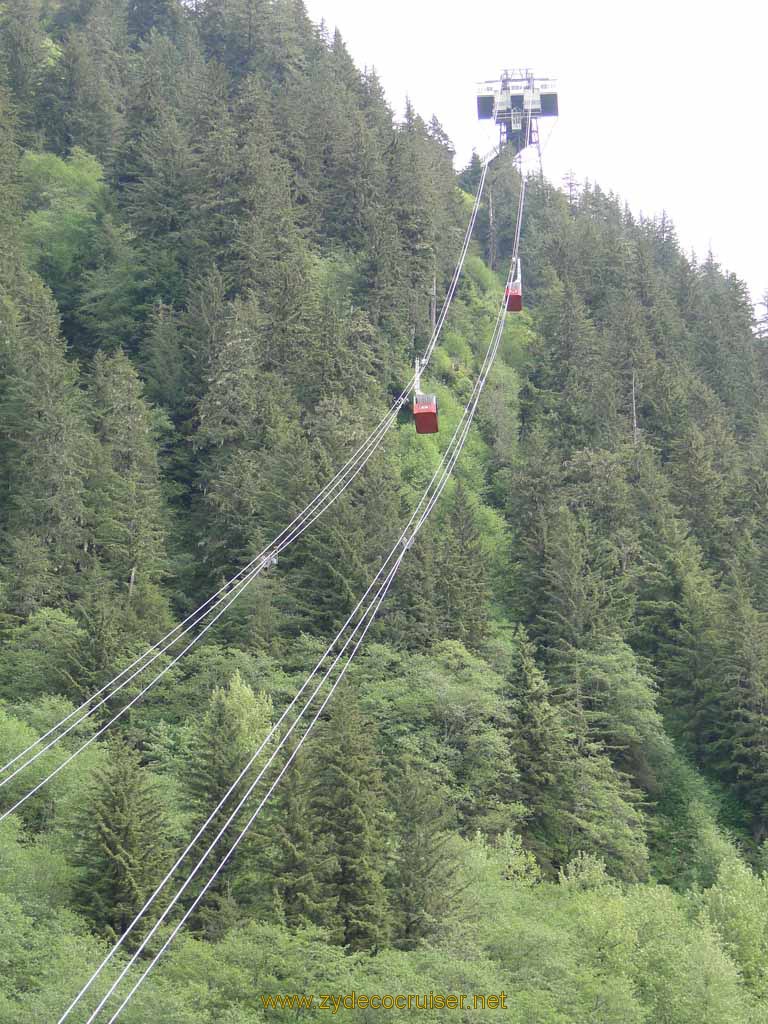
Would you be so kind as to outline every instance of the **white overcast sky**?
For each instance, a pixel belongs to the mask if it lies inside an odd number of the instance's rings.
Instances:
[[[536,74],[558,79],[560,115],[556,122],[541,120],[544,174],[557,185],[571,169],[579,180],[587,178],[627,200],[634,212],[654,216],[666,211],[676,226],[681,245],[703,259],[710,247],[721,266],[746,281],[756,302],[768,288],[768,262],[763,255],[768,232],[766,109],[768,98],[768,6],[764,0],[635,2],[603,0],[459,3],[430,0],[305,0],[311,19],[339,29],[358,67],[375,67],[397,117],[401,115],[406,94],[423,117],[437,116],[457,149],[457,165],[464,166],[474,147],[482,154],[496,142],[495,128],[476,118],[476,82],[497,77],[503,68],[530,67]]]

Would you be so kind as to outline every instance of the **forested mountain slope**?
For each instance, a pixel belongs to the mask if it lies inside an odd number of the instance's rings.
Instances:
[[[668,220],[636,220],[615,196],[589,184],[564,190],[530,178],[523,232],[527,309],[510,323],[453,483],[415,544],[353,668],[255,827],[171,951],[120,1017],[130,1023],[253,1024],[299,1013],[264,1007],[261,996],[279,993],[507,993],[507,1018],[524,1024],[768,1021],[768,883],[765,879],[768,777],[768,368],[744,286],[717,266],[685,257]],[[410,109],[395,120],[374,73],[357,70],[340,38],[312,25],[298,0],[6,0],[0,6],[0,757],[3,765],[156,640],[262,549],[347,460],[411,376],[456,262],[482,166],[477,158],[457,177],[445,132]],[[461,413],[492,331],[512,246],[520,182],[508,153],[492,162],[474,246],[427,378],[440,400],[441,434],[416,435],[406,414],[353,485],[122,720],[0,826],[0,1024],[55,1022],[234,779],[356,602],[407,520]],[[1,811],[49,773],[137,692],[140,680],[0,790]],[[431,1019],[493,1019],[498,1010],[432,1010]],[[80,1021],[116,973],[114,963],[70,1019]],[[339,1017],[404,1019],[409,1010],[340,1010]]]

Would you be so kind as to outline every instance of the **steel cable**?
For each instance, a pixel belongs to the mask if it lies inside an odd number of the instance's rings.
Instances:
[[[0,768],[0,774],[7,772],[27,754],[32,755],[0,781],[0,790],[94,713],[193,629],[213,610],[219,607],[230,594],[234,594],[173,661],[154,677],[130,703],[60,765],[11,807],[0,815],[0,823],[54,777],[97,737],[101,735],[156,684],[205,633],[261,571],[271,563],[271,556],[280,552],[296,539],[337,500],[368,462],[395,421],[414,384],[415,376],[393,404],[386,415],[337,474],[272,542],[263,551],[153,647],[137,658],[125,669],[93,694],[76,709]],[[423,358],[424,366],[429,361],[439,338],[458,284],[471,240],[492,153],[486,156],[471,215],[457,263],[442,308]],[[41,744],[45,744],[35,754],[30,753]],[[70,721],[84,711],[74,723]],[[136,671],[126,676],[137,665]]]
[[[506,307],[504,301],[498,314],[491,341],[469,401],[441,460],[408,524],[358,604],[307,679],[230,788],[139,913],[60,1019],[59,1024],[63,1023],[179,866],[245,776],[332,651],[383,573],[387,574],[376,595],[282,739],[216,836],[125,967],[89,1017],[86,1024],[91,1024],[193,879],[202,865],[236,817],[317,695],[362,625],[363,631],[336,680],[296,746],[249,821],[193,903],[176,926],[156,956],[128,994],[109,1022],[115,1020],[208,890],[252,824],[292,761],[332,695],[359,647],[397,573],[406,551],[425,522],[443,491],[465,444],[480,397],[498,351],[506,318]],[[511,263],[507,284],[512,279],[516,257]],[[387,573],[387,567],[394,557],[394,562]]]

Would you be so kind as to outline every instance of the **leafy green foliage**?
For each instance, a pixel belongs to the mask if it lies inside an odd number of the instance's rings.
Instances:
[[[77,647],[84,637],[84,632],[73,619],[60,611],[51,609],[42,609],[29,617],[25,623],[12,630],[5,643],[2,659],[2,680],[0,689],[5,699],[12,703],[17,703],[41,694],[41,680],[47,676],[48,684],[45,688],[46,692],[67,691],[71,684],[72,675],[77,666]]]
[[[716,265],[684,256],[668,218],[639,219],[596,185],[529,180],[523,230],[527,310],[508,320],[498,358],[453,482],[421,533],[348,677],[181,942],[127,1009],[126,1021],[249,1024],[296,1014],[263,1006],[259,991],[507,991],[512,1022],[766,1022],[765,919],[768,553],[764,347],[743,285]],[[0,8],[0,560],[0,764],[21,752],[258,554],[363,442],[401,388],[429,335],[452,270],[481,167],[476,156],[457,179],[445,131],[409,106],[396,121],[374,72],[358,72],[340,35],[312,25],[301,0],[39,0]],[[101,949],[88,930],[114,938],[244,766],[355,605],[416,504],[469,398],[498,309],[520,184],[510,151],[492,161],[474,245],[426,379],[440,398],[441,433],[416,436],[405,412],[372,463],[124,719],[115,742],[96,741],[0,829],[0,1023],[50,1020]],[[59,765],[172,656],[170,652],[0,790],[7,807]],[[263,781],[261,794],[295,747],[288,747]],[[209,864],[218,864],[235,841],[232,831]]]

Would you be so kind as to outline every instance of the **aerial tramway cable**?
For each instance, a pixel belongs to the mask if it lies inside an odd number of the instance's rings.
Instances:
[[[244,831],[248,829],[293,759],[308,732],[323,710],[359,647],[398,570],[408,548],[428,517],[444,488],[466,440],[482,389],[498,349],[504,322],[498,319],[493,339],[473,395],[438,468],[435,472],[409,522],[360,601],[309,676],[232,785],[162,881],[60,1020],[62,1024],[120,947],[191,850],[274,736],[292,708],[324,665],[374,588],[379,584],[378,590],[300,711],[219,831],[134,954],[86,1022],[91,1024],[125,975],[164,921],[240,811],[279,753],[337,665],[361,628],[362,632],[320,707]],[[229,857],[227,856],[177,927],[171,938],[175,935],[202,898]]]
[[[503,333],[507,306],[502,302],[488,349],[469,401],[440,462],[407,525],[363,596],[317,664],[234,782],[122,935],[61,1017],[58,1024],[63,1024],[132,931],[252,767],[258,757],[271,741],[293,707],[318,673],[377,584],[380,588],[367,606],[343,645],[298,714],[217,834],[175,894],[138,948],[88,1018],[86,1024],[92,1024],[120,983],[169,914],[252,794],[335,668],[361,628],[361,633],[325,697],[264,796],[229,850],[148,966],[110,1019],[110,1024],[115,1021],[204,896],[231,857],[294,759],[333,694],[360,646],[399,569],[406,552],[433,509],[445,487],[467,439],[480,397],[496,357]],[[519,234],[517,229],[507,285],[511,280],[518,260]],[[519,222],[522,217],[525,185],[523,179],[517,217]]]
[[[38,784],[0,815],[0,823],[38,791],[144,696],[208,630],[257,576],[274,561],[275,557],[315,522],[341,495],[365,466],[395,421],[414,384],[413,379],[395,401],[385,416],[339,472],[268,546],[182,622],[69,714],[0,768],[0,789],[65,737],[196,627],[214,610],[220,609],[171,662],[166,666],[122,709]],[[426,366],[433,353],[449,311],[462,272],[480,205],[489,165],[493,152],[486,156],[472,211],[458,260],[437,321],[421,362]],[[28,754],[27,760],[18,764]]]
[[[246,802],[299,721],[307,710],[347,648],[351,644],[358,629],[362,629],[338,674],[286,761],[231,846],[205,883],[201,890],[176,924],[107,1023],[114,1024],[127,1005],[206,894],[250,829],[276,787],[294,759],[334,693],[361,644],[390,587],[413,540],[429,516],[444,489],[466,441],[480,397],[500,344],[506,313],[504,307],[500,312],[493,338],[479,383],[454,435],[453,449],[438,471],[422,497],[421,505],[427,499],[414,525],[418,509],[366,593],[370,593],[387,565],[394,558],[376,593],[355,628],[294,721],[290,728],[230,815],[225,824],[175,894],[153,927],[85,1023],[93,1024],[98,1014],[164,921]],[[429,491],[439,473],[439,480],[430,496]],[[309,679],[314,677],[321,663],[318,664]],[[59,1024],[66,1020],[65,1016],[60,1019]]]
[[[271,563],[270,555],[284,548],[319,517],[339,496],[349,483],[344,477],[363,459],[354,476],[369,459],[396,418],[412,387],[413,380],[391,407],[387,414],[338,473],[266,548],[185,619],[171,630],[155,645],[147,650],[63,719],[0,768],[1,775],[110,688],[136,666],[140,666],[125,682],[129,682],[156,660],[204,618],[212,608],[221,603],[232,587],[244,579],[249,572],[258,572]],[[480,204],[489,163],[494,152],[490,152],[485,159],[476,197],[457,265],[429,343],[421,360],[425,365],[430,359],[440,335],[462,271]],[[41,751],[25,763],[24,767],[40,756]],[[0,789],[10,780],[3,778],[0,782]],[[147,663],[141,664],[153,651],[154,655]],[[178,636],[173,635],[186,626]],[[340,488],[339,493],[334,495],[334,490]]]
[[[420,529],[443,490],[463,446],[483,387],[497,350],[504,323],[497,319],[493,343],[484,361],[483,368],[468,406],[440,463],[410,519],[373,581],[315,667],[235,780],[117,942],[60,1019],[62,1024],[124,942],[216,816],[246,776],[258,757],[271,741],[301,696],[321,669],[383,575],[385,590],[373,599],[378,608],[413,538]],[[354,638],[355,633],[371,613],[369,606],[295,719],[216,837],[203,855],[125,968],[89,1018],[90,1024],[141,952],[163,922],[264,775]],[[364,624],[363,637],[371,623]]]

